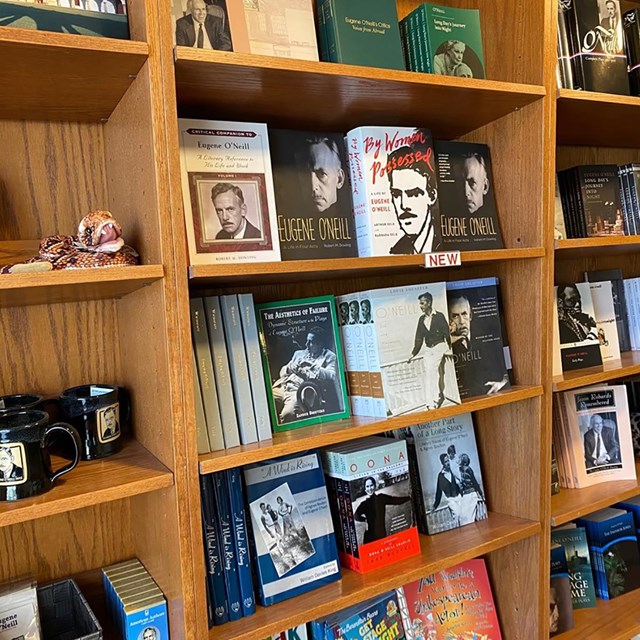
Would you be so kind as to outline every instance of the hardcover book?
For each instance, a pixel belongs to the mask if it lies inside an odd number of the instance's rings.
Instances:
[[[461,563],[404,585],[402,589],[405,595],[408,612],[415,638],[460,639],[469,640],[473,639],[502,640],[498,618],[485,562],[481,557]]]
[[[624,13],[623,20],[623,26],[625,41],[628,64],[628,74],[631,92],[631,95],[637,96],[640,95],[640,11],[637,7]]]
[[[459,392],[462,399],[473,396],[493,394],[511,387],[505,359],[498,295],[498,278],[481,278],[472,280],[447,282],[447,303],[453,355]]]
[[[327,40],[328,61],[355,65],[359,65],[401,70],[405,69],[399,30],[397,12],[395,0],[378,0],[374,2],[367,0],[318,0],[321,2],[319,10],[323,16],[320,26]]]
[[[246,495],[251,516],[253,545],[261,605],[267,606],[335,581],[341,578],[336,544],[322,468],[317,452],[304,452],[299,454],[244,466]]]
[[[282,259],[286,260],[349,257],[357,256],[357,249],[346,152],[343,134],[281,130],[270,129],[269,135],[276,199],[278,230]]]
[[[191,265],[236,262],[280,261],[280,253],[277,235],[276,212],[267,129],[265,124],[179,119],[183,200],[190,261]]]
[[[437,166],[437,178],[443,250],[471,250],[500,249],[504,247],[499,225],[494,192],[489,147],[483,144],[449,141],[434,141]]]
[[[624,47],[620,6],[619,0],[562,0],[567,7],[565,15],[569,37],[575,89],[629,95],[629,86],[627,74],[627,61]]]
[[[345,418],[350,416],[343,357],[333,295],[313,298],[265,303],[256,306],[264,370],[267,383],[267,391],[273,428],[276,432],[323,422]]]
[[[355,218],[355,225],[359,256],[379,256],[403,254],[428,253],[442,248],[436,169],[431,132],[427,129],[376,127],[359,127],[347,133],[347,145]]]
[[[571,586],[564,547],[560,544],[553,542],[553,537],[550,551],[551,555],[550,580],[550,611],[549,615],[550,635],[552,637],[574,627],[574,620],[572,603]]]

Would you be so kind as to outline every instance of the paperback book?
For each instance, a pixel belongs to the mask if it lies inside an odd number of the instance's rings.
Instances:
[[[273,429],[277,432],[327,421],[345,418],[350,416],[343,357],[333,295],[321,297],[258,304],[256,308],[265,377],[267,382],[267,392]]]
[[[551,548],[550,587],[550,603],[549,622],[550,636],[552,637],[574,627],[574,621],[570,581],[565,550],[561,544],[554,543],[552,538]]]
[[[624,13],[623,18],[623,27],[628,64],[628,74],[631,92],[631,95],[637,96],[640,95],[640,10],[636,7]]]
[[[598,340],[600,344],[601,355],[603,363],[606,362],[620,359],[620,348],[616,320],[613,295],[613,287],[610,281],[596,282],[589,283],[590,290],[594,308]]]

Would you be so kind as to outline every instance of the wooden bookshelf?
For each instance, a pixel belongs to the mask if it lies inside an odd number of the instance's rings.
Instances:
[[[108,118],[139,72],[148,56],[148,43],[62,33],[55,33],[13,28],[0,28],[0,56],[3,68],[2,76],[3,92],[9,98],[0,102],[0,119],[67,120],[96,122]]]
[[[356,417],[275,434],[272,440],[236,447],[199,456],[200,473],[205,474],[250,463],[321,447],[409,426],[427,421],[435,420],[463,413],[484,410],[541,396],[543,392],[542,387],[517,386],[507,391],[488,396],[478,397],[466,400],[462,404],[423,412],[411,413],[382,420],[378,418]]]
[[[636,468],[637,480],[630,480],[610,482],[606,482],[589,487],[578,489],[571,489],[561,488],[560,493],[551,496],[551,526],[557,526],[628,498],[640,493],[640,461],[636,461]]]
[[[539,523],[490,512],[487,520],[462,527],[456,530],[432,536],[420,536],[421,554],[362,575],[342,567],[342,580],[323,587],[308,594],[267,607],[258,606],[255,615],[209,630],[209,640],[255,640],[319,617],[365,600],[419,578],[472,558],[486,554],[540,533],[542,528]]]
[[[630,376],[640,374],[640,352],[634,351],[622,352],[620,360],[608,361],[601,366],[592,367],[564,373],[553,378],[553,391],[564,391],[581,387],[593,384],[597,384]]]
[[[599,237],[559,240],[555,242],[556,259],[562,259],[581,258],[593,256],[602,256],[632,254],[640,252],[640,236],[626,236]]]

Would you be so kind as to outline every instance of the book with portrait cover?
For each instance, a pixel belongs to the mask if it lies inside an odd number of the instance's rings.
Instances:
[[[625,95],[629,95],[629,85],[627,73],[627,62],[624,45],[620,4],[618,0],[562,0],[562,4],[568,8],[564,13],[567,26],[575,89]]]
[[[469,250],[500,249],[504,247],[499,225],[494,192],[490,153],[488,145],[453,141],[434,141],[437,166],[437,178],[443,250]]]
[[[346,152],[343,133],[332,133],[270,129],[269,136],[275,191],[279,240],[282,260],[352,257],[357,255],[357,248]]]
[[[406,584],[402,588],[406,601],[408,614],[415,637],[463,640],[481,639],[486,640],[501,640],[502,638],[491,586],[484,559],[477,558],[456,565]]]
[[[323,472],[317,452],[311,451],[248,465],[243,468],[247,499],[251,518],[254,557],[261,604],[267,606],[306,592],[341,578],[335,537]]]
[[[554,542],[553,535],[550,550],[550,605],[549,620],[551,637],[573,628],[574,624],[570,577],[568,569],[565,549],[561,544]]]
[[[440,215],[436,177],[436,165],[431,132],[427,129],[367,126],[354,129],[348,132],[346,139],[354,210],[358,253],[359,257],[427,253],[441,249]]]
[[[179,127],[183,199],[190,264],[197,265],[220,263],[280,261],[275,202],[267,128],[266,124],[184,119],[178,119]]]
[[[459,404],[460,398],[456,378],[449,326],[445,283],[429,283],[372,290],[368,291],[373,321],[369,327],[375,337],[387,417]]]
[[[583,527],[576,527],[572,525],[568,527],[552,528],[551,533],[551,542],[562,545],[565,551],[567,565],[571,588],[571,598],[574,609],[585,608],[591,608],[596,606],[596,599],[593,574],[591,567],[586,531]]]
[[[498,279],[493,277],[461,281],[447,282],[447,301],[453,356],[460,395],[462,399],[473,396],[493,394],[511,387],[505,359],[499,304]]]
[[[335,307],[335,300],[333,296],[320,297],[263,303],[256,306],[262,354],[272,425],[276,432],[323,422],[342,419],[350,416],[343,356]]]
[[[327,476],[342,482],[342,489],[346,494],[349,507],[346,513],[349,526],[355,533],[355,543],[348,554],[345,547],[339,558],[348,568],[361,573],[370,571],[420,553],[419,537],[413,509],[406,442],[382,437],[369,437],[358,441],[330,447],[322,451],[324,469]]]

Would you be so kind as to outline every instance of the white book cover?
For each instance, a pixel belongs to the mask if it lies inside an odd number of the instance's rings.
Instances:
[[[436,161],[433,149],[433,140],[429,130],[406,127],[358,127],[347,134],[347,148],[353,199],[358,252],[360,256],[381,256],[400,254],[428,253],[439,249],[441,242],[440,215],[436,177]]]
[[[625,385],[595,386],[569,391],[563,394],[569,451],[574,473],[574,485],[580,488],[609,481],[637,479],[626,389]]]
[[[612,284],[610,281],[597,282],[589,283],[594,310],[597,329],[597,333],[603,362],[620,359],[620,348],[614,306]]]
[[[374,290],[370,291],[373,322],[375,326],[383,390],[388,416],[392,416],[459,404],[461,401],[457,384],[449,330],[448,313],[445,283],[428,283]]]
[[[179,119],[183,199],[190,264],[201,265],[218,263],[280,261],[280,251],[277,234],[275,200],[267,128],[266,124]]]

